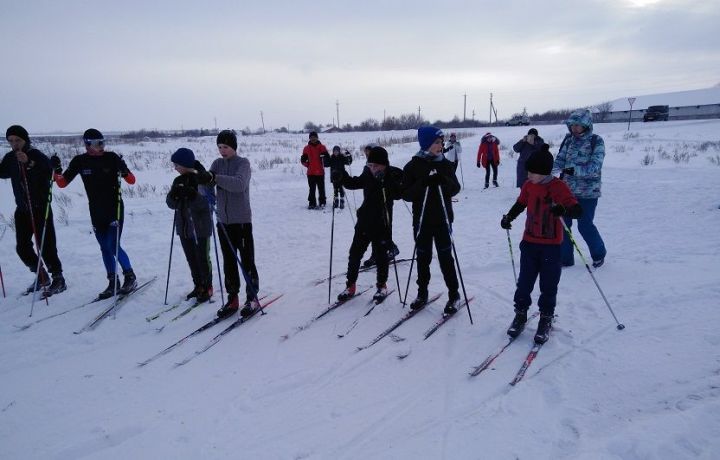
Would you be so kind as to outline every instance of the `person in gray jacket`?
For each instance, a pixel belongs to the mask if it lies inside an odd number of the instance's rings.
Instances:
[[[517,180],[516,185],[519,189],[527,179],[526,161],[534,152],[539,152],[544,142],[543,138],[538,135],[538,131],[534,128],[531,128],[526,135],[513,146],[514,151],[519,154],[517,162]]]
[[[216,141],[221,158],[215,160],[209,170],[198,174],[198,183],[215,187],[217,198],[217,226],[223,258],[223,266],[226,289],[228,293],[228,302],[216,313],[222,318],[234,314],[239,308],[240,273],[238,272],[237,253],[239,251],[241,267],[246,283],[246,300],[240,314],[244,317],[252,315],[259,307],[257,296],[259,288],[259,278],[255,262],[249,189],[251,170],[249,160],[237,155],[237,139],[234,131],[224,130],[219,133]]]

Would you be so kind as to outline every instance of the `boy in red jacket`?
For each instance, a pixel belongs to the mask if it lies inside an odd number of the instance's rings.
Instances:
[[[328,156],[328,152],[325,146],[319,141],[317,133],[313,131],[309,135],[309,142],[304,148],[301,157],[301,164],[307,168],[307,176],[309,189],[308,200],[308,209],[313,209],[320,208],[324,208],[326,204],[325,184],[324,175],[324,157]],[[316,187],[318,190],[318,200],[316,201],[315,193]]]
[[[522,332],[527,321],[527,311],[532,302],[531,295],[535,282],[539,275],[540,296],[537,303],[541,314],[536,334],[534,338],[536,343],[541,344],[547,341],[552,324],[556,302],[556,295],[561,273],[561,243],[563,239],[563,229],[559,216],[581,217],[582,209],[566,184],[562,181],[550,175],[553,165],[553,158],[546,143],[542,148],[530,156],[527,161],[528,180],[523,184],[518,199],[501,221],[501,227],[507,230],[511,229],[511,223],[527,206],[527,215],[523,237],[520,246],[521,254],[520,271],[514,296],[515,310],[515,317],[507,333],[514,338]]]

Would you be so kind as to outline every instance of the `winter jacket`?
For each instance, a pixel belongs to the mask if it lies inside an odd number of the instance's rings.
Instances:
[[[454,219],[451,197],[459,193],[461,187],[455,174],[453,163],[441,156],[433,157],[429,153],[420,151],[406,164],[403,170],[403,190],[402,197],[405,201],[412,202],[413,224],[417,229],[421,214],[423,214],[423,226],[427,225],[436,226],[445,225],[445,217],[438,187],[434,186],[428,188],[428,177],[434,168],[440,176],[440,185],[450,224]],[[427,190],[427,199],[423,213],[423,202]]]
[[[461,152],[462,154],[462,149],[461,145],[459,141],[455,141],[454,143],[449,143],[443,150],[444,155],[446,159],[454,163],[459,163]]]
[[[591,112],[585,108],[572,113],[566,122],[569,132],[571,124],[579,124],[585,127],[585,131],[581,135],[576,137],[571,132],[566,137],[554,161],[553,172],[558,173],[567,168],[574,168],[574,175],[565,174],[563,178],[575,196],[579,198],[597,198],[601,196],[601,173],[605,153],[604,140],[599,136],[593,134],[593,126]]]
[[[580,217],[581,211],[577,200],[564,182],[552,176],[547,176],[547,180],[536,185],[527,180],[522,187],[516,203],[508,214],[513,220],[523,209],[527,208],[527,213],[523,240],[532,243],[559,245],[563,239],[563,227],[558,216],[553,215],[550,211],[551,205],[558,204],[564,206],[570,217]]]
[[[352,155],[347,151],[343,153],[327,155],[323,155],[323,166],[330,168],[331,174],[336,171],[337,171],[341,174],[345,172],[345,166],[352,164]]]
[[[522,139],[512,146],[514,151],[519,154],[517,162],[517,187],[521,187],[527,178],[527,172],[525,164],[530,155],[535,152],[540,150],[544,142],[543,138],[539,136],[535,136],[534,143],[531,144]]]
[[[482,165],[483,169],[488,167],[488,161],[489,157],[492,157],[492,164],[498,165],[500,161],[499,148],[500,141],[489,133],[482,137],[481,143],[478,149],[477,158],[478,167]]]
[[[91,220],[93,227],[98,230],[104,229],[120,217],[120,221],[124,221],[124,205],[120,191],[120,184],[118,177],[128,167],[119,155],[110,151],[105,151],[99,154],[84,153],[73,157],[65,171],[61,174],[56,174],[55,179],[58,186],[63,189],[80,173],[87,196]],[[135,179],[131,172],[123,179],[130,184],[135,184]]]
[[[219,222],[226,224],[251,223],[252,219],[250,203],[250,186],[251,170],[249,161],[245,158],[235,155],[229,158],[218,158],[211,164],[210,171],[215,174],[215,180],[217,200],[217,217]]]
[[[24,213],[28,213],[28,198],[25,191],[25,180],[26,180],[32,206],[33,215],[44,215],[49,192],[51,173],[51,166],[48,158],[40,151],[30,147],[28,143],[24,149],[28,157],[28,164],[22,165],[18,162],[14,151],[9,152],[5,155],[0,163],[0,178],[11,180],[11,184],[15,199],[17,209]],[[22,172],[21,167],[24,168],[24,176]]]
[[[374,176],[369,168],[365,168],[360,176],[351,177],[345,172],[342,177],[341,185],[351,190],[362,189],[364,200],[357,210],[357,217],[356,230],[366,233],[371,237],[387,235],[388,239],[391,239],[393,208],[393,201],[401,198],[403,182],[403,171],[396,167],[388,166],[381,179]]]
[[[171,209],[176,210],[175,217],[175,224],[176,232],[179,237],[184,239],[207,238],[212,235],[212,225],[211,210],[207,195],[209,192],[205,186],[198,185],[196,175],[192,174],[183,174],[175,178],[171,188],[166,197],[166,204]],[[188,188],[192,189],[196,192],[193,198],[181,198],[176,195],[176,190],[180,188]],[[205,170],[197,160],[193,169],[200,170]]]
[[[307,168],[307,176],[324,176],[324,169],[323,165],[324,163],[323,156],[327,156],[328,154],[326,147],[318,141],[317,143],[309,142],[304,148],[301,157],[301,164]]]

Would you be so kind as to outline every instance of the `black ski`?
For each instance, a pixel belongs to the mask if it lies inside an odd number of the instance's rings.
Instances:
[[[380,334],[368,344],[361,347],[357,347],[356,351],[361,351],[370,347],[378,342],[391,333],[405,322],[414,316],[419,312],[425,309],[425,307],[440,298],[441,294],[436,294],[427,301],[420,309],[407,311],[407,313],[392,325]]]
[[[162,310],[156,313],[145,318],[147,322],[150,322],[158,318],[165,313],[169,312],[179,307],[184,304],[188,300],[181,300]]]
[[[157,279],[157,275],[149,280],[143,283],[133,290],[126,294],[122,294],[118,295],[116,300],[111,298],[108,298],[114,301],[110,305],[103,310],[92,320],[79,330],[74,332],[74,334],[79,334],[93,329],[112,312],[117,311],[124,301],[129,298],[132,294],[136,293],[146,287]]]
[[[384,302],[390,294],[391,295],[396,290],[392,289],[383,297],[378,299],[374,298],[370,301],[369,305],[371,306],[369,310],[362,316],[355,319],[348,329],[344,334],[337,334],[338,338],[342,338],[349,334],[352,331],[362,318],[366,317],[371,314],[375,307],[380,304]]]
[[[225,329],[219,333],[203,347],[196,351],[191,355],[179,362],[175,364],[175,368],[186,364],[194,358],[210,349],[220,341],[223,337],[234,329],[252,318],[259,313],[265,314],[263,310],[283,296],[282,294],[276,296],[264,303],[257,309],[252,312],[249,316],[241,317],[232,323]]]
[[[427,339],[433,334],[444,324],[453,317],[461,310],[467,306],[467,303],[471,302],[474,300],[474,296],[468,299],[468,302],[464,301],[457,306],[458,312],[455,313],[450,315],[443,313],[442,317],[431,327],[425,332],[423,341]]]
[[[474,367],[472,371],[468,374],[473,377],[478,375],[490,367],[490,366],[498,356],[500,356],[519,336],[519,335],[514,338],[509,337],[507,342],[497,350],[491,354],[479,365]],[[535,312],[528,318],[528,322],[539,315],[539,312]]]
[[[21,326],[13,326],[20,330],[25,330],[29,328],[33,325],[44,321],[53,318],[63,315],[72,311],[80,309],[88,306],[98,302],[106,299],[100,299],[96,297],[94,299],[77,306],[61,312],[56,313],[51,315],[34,321],[25,325]]]
[[[332,311],[338,308],[346,303],[368,291],[371,288],[369,287],[361,291],[357,292],[352,296],[344,300],[338,300],[321,313],[308,321],[304,324],[296,327],[294,331],[288,334],[281,336],[282,340],[286,340],[290,337],[308,328],[316,321],[320,319]]]

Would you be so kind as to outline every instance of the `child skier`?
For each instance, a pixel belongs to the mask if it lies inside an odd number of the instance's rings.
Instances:
[[[103,260],[109,282],[108,287],[97,296],[101,299],[109,298],[115,294],[128,294],[137,287],[136,277],[126,252],[119,246],[124,220],[124,204],[121,197],[119,177],[131,185],[137,181],[121,156],[113,152],[104,150],[105,141],[101,132],[92,128],[84,131],[83,138],[87,153],[74,156],[63,173],[60,159],[56,154],[50,158],[55,174],[55,180],[60,189],[65,187],[80,173],[87,194],[91,221],[96,238],[100,246]],[[124,279],[123,284],[119,288],[120,280],[116,273],[116,262],[120,265],[123,271]]]
[[[404,184],[403,199],[412,203],[413,229],[417,254],[417,279],[418,293],[416,299],[411,303],[410,308],[416,310],[423,308],[428,301],[428,287],[430,280],[430,264],[432,260],[432,245],[434,241],[440,266],[448,292],[448,299],[444,311],[446,315],[454,314],[457,310],[457,304],[460,300],[458,279],[454,263],[449,227],[454,219],[451,197],[460,192],[460,186],[454,171],[454,165],[443,156],[444,136],[440,129],[430,126],[423,126],[418,129],[418,139],[421,149],[404,167]]]
[[[209,301],[213,293],[212,280],[212,268],[209,243],[212,232],[212,222],[210,206],[206,197],[209,192],[205,186],[199,186],[196,175],[206,170],[196,159],[192,150],[185,148],[180,148],[170,156],[175,168],[180,175],[174,179],[172,186],[166,198],[166,203],[170,209],[175,209],[175,227],[188,263],[195,288],[186,297],[186,301],[195,298],[198,303]]]
[[[234,130],[223,130],[218,135],[216,141],[220,157],[212,163],[209,171],[202,171],[197,174],[198,184],[207,185],[217,190],[217,226],[223,258],[224,277],[229,300],[217,313],[218,317],[223,318],[233,315],[239,308],[240,274],[238,270],[237,255],[238,251],[246,280],[246,300],[240,314],[244,317],[250,316],[259,306],[257,295],[259,288],[259,278],[255,263],[254,239],[252,229],[252,217],[249,197],[251,173],[250,162],[237,154],[237,140]]]
[[[388,153],[383,147],[374,147],[370,150],[367,160],[367,166],[360,176],[351,177],[344,171],[334,171],[331,177],[334,185],[346,187],[351,190],[362,189],[364,198],[362,204],[357,210],[357,220],[353,239],[349,252],[346,289],[338,295],[338,300],[345,301],[356,294],[356,282],[362,256],[370,243],[376,259],[377,271],[375,300],[380,301],[388,295],[387,285],[389,258],[392,248],[392,222],[393,200],[401,198],[402,172],[399,168],[389,166]]]
[[[352,156],[348,150],[341,154],[341,148],[337,145],[333,147],[331,156],[323,156],[324,166],[330,168],[331,176],[336,175],[342,176],[345,171],[345,166],[352,164]],[[341,183],[333,183],[333,192],[334,190],[333,208],[338,208],[343,209],[345,201],[345,190]]]
[[[520,244],[521,256],[520,271],[514,296],[515,318],[506,333],[514,338],[518,336],[524,328],[527,321],[527,311],[532,302],[531,295],[535,282],[539,275],[540,296],[537,303],[541,314],[534,341],[540,345],[548,340],[555,308],[557,289],[561,273],[561,243],[563,239],[563,228],[560,221],[560,215],[575,218],[581,217],[582,209],[566,184],[561,180],[550,175],[553,165],[553,160],[548,144],[544,144],[539,151],[532,154],[526,161],[528,177],[521,189],[520,194],[516,202],[501,220],[501,228],[509,230],[512,222],[527,206],[528,210],[523,238]]]
[[[307,177],[309,190],[308,195],[308,209],[325,208],[326,202],[324,168],[324,162],[323,158],[328,155],[327,149],[319,140],[317,132],[314,131],[309,134],[309,139],[308,144],[304,147],[300,160],[302,165],[307,168]],[[315,194],[316,188],[318,191],[318,196],[317,201]]]
[[[500,162],[499,146],[500,142],[495,136],[488,132],[483,137],[477,153],[477,166],[478,168],[482,167],[486,169],[484,188],[489,188],[490,174],[492,168],[493,175],[492,182],[495,187],[499,187],[497,180],[498,170],[498,166]]]

